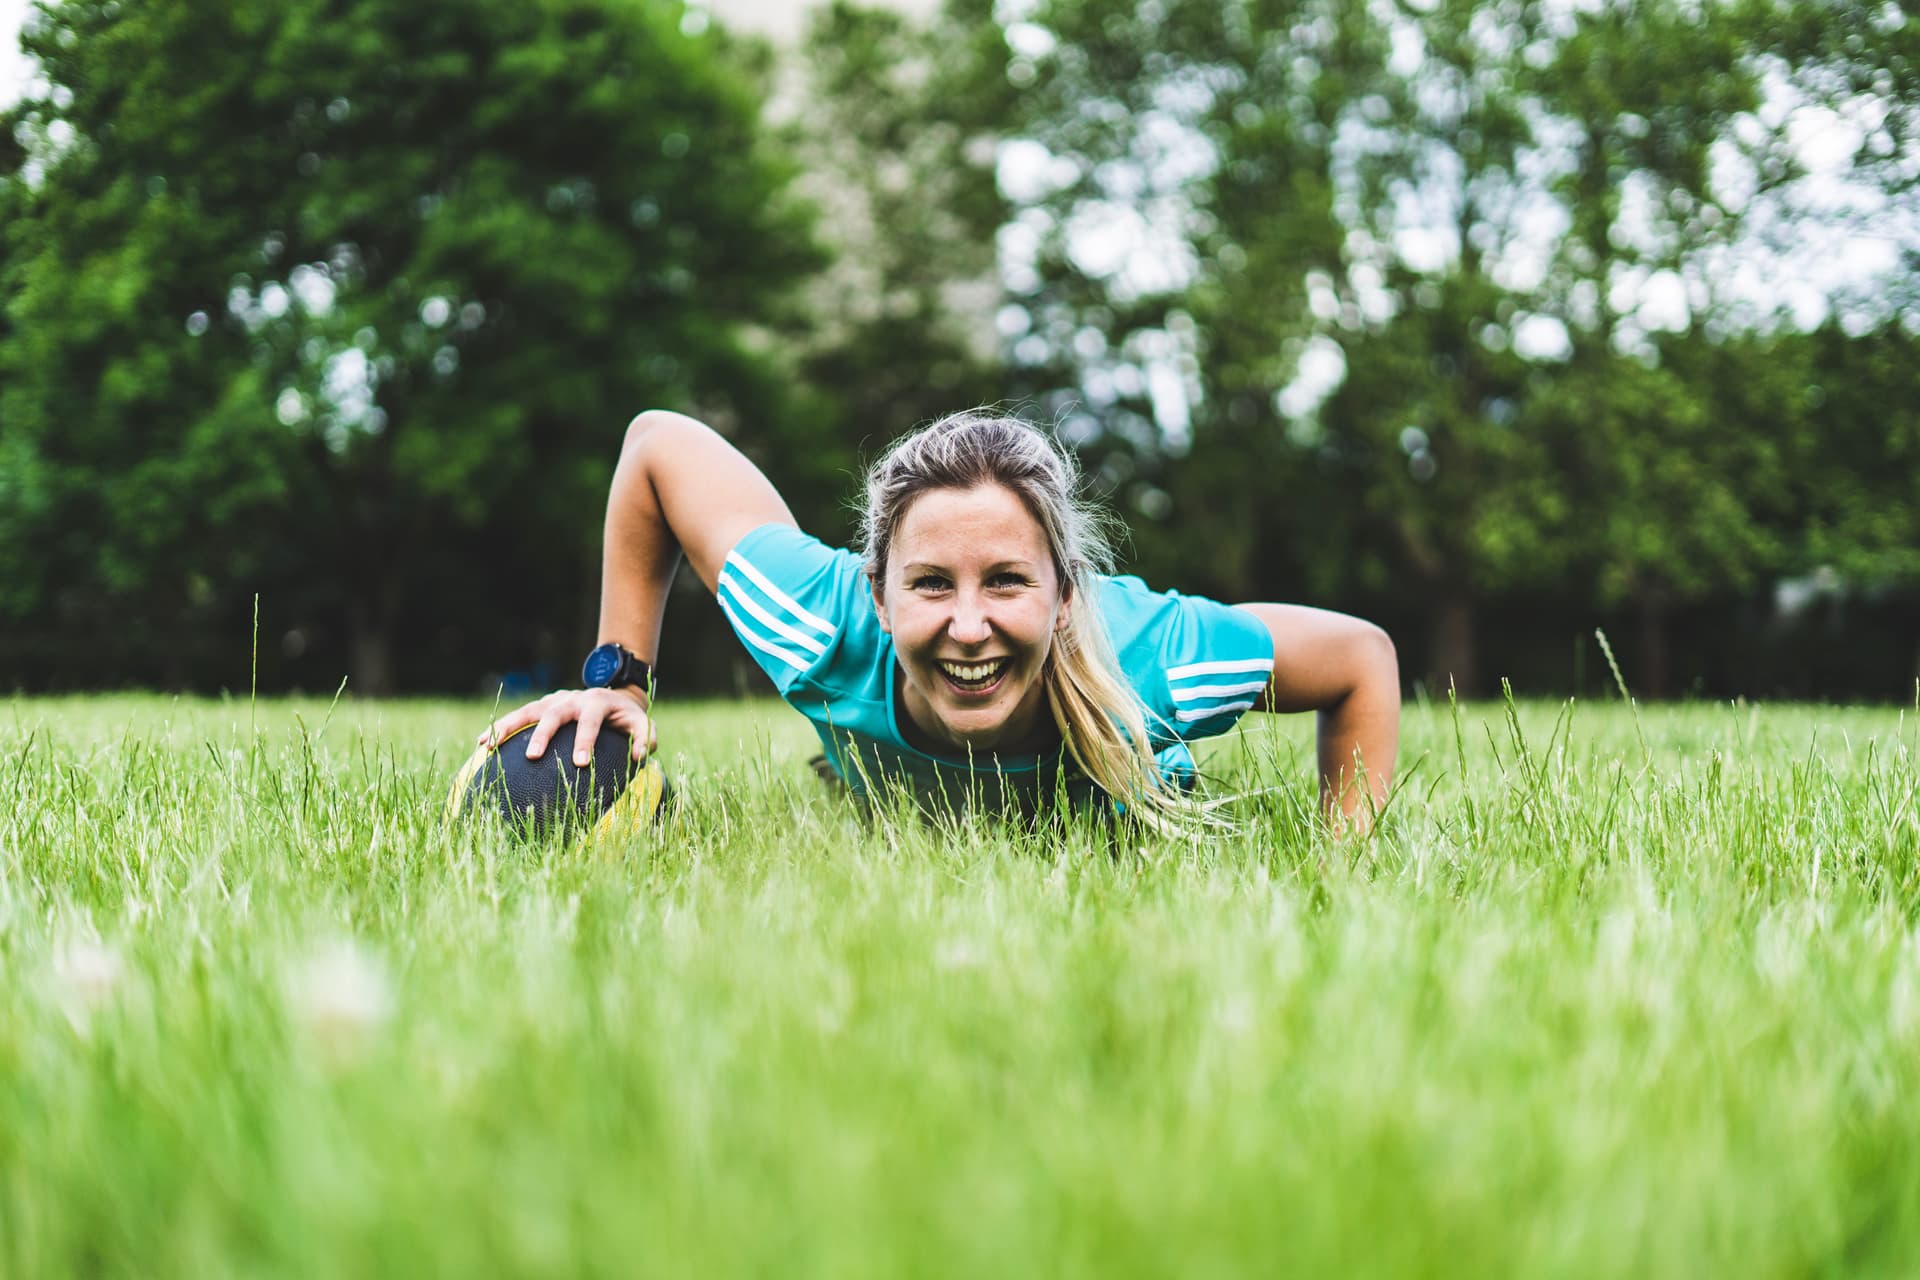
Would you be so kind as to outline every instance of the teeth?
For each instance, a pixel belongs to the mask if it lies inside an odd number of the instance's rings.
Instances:
[[[999,669],[1001,662],[996,661],[975,665],[964,665],[947,662],[940,662],[941,668],[958,681],[969,683],[977,683],[985,680]]]

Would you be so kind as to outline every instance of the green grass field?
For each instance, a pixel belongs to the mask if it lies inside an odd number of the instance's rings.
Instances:
[[[1255,717],[1211,753],[1211,767],[1245,791],[1235,834],[1183,844],[862,819],[811,779],[807,726],[772,703],[663,706],[661,745],[684,801],[667,830],[628,842],[515,846],[496,830],[442,827],[442,788],[489,712],[486,705],[214,702],[114,697],[0,705],[0,1275],[957,1275],[1909,1275],[1920,1269],[1920,846],[1913,711],[1701,705],[1630,713],[1624,705],[1408,706],[1401,785],[1378,840],[1333,845],[1309,825],[1311,721]]]

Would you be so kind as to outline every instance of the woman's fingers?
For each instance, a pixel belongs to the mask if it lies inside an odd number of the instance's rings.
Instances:
[[[652,723],[645,706],[635,698],[615,690],[558,691],[527,704],[501,717],[478,738],[477,745],[496,747],[509,736],[528,725],[535,725],[526,743],[526,756],[533,760],[543,755],[556,732],[566,723],[576,723],[573,764],[584,768],[591,759],[593,746],[601,729],[608,724],[632,735],[634,759],[643,760],[656,744]]]
[[[654,733],[648,709],[636,696],[624,691],[607,690],[605,694],[606,706],[604,713],[605,722],[628,734],[631,739],[631,754],[636,761],[643,760],[655,745]]]
[[[476,745],[495,748],[510,735],[528,724],[535,723],[548,699],[542,698],[526,704],[500,717],[477,738]]]
[[[576,719],[579,714],[579,706],[570,695],[554,695],[548,699],[528,740],[526,755],[528,759],[536,759],[544,754],[551,739],[561,726]]]
[[[586,767],[592,757],[592,749],[603,722],[607,717],[607,710],[598,699],[584,699],[578,711],[572,763],[579,768]]]

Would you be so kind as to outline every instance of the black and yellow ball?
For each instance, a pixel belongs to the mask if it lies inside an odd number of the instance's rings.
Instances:
[[[671,788],[654,757],[635,763],[629,734],[604,726],[596,737],[589,765],[583,768],[572,764],[576,725],[561,725],[538,758],[527,759],[524,739],[534,726],[523,727],[492,748],[480,747],[456,774],[446,803],[449,821],[484,814],[498,815],[516,833],[528,836],[586,833],[601,835],[638,833],[659,820],[672,800]]]

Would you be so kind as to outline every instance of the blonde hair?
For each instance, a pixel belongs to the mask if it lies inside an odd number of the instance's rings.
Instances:
[[[1162,776],[1153,754],[1144,705],[1121,671],[1097,603],[1096,575],[1112,569],[1107,517],[1080,496],[1080,475],[1073,458],[1045,434],[1019,419],[973,410],[950,415],[895,442],[869,470],[861,545],[867,572],[876,584],[883,583],[893,536],[909,505],[924,492],[945,488],[963,490],[996,483],[1019,497],[1045,534],[1065,597],[1077,603],[1054,638],[1042,677],[1048,703],[1070,754],[1085,774],[1112,797],[1153,824],[1184,815],[1189,807],[1178,788]]]

